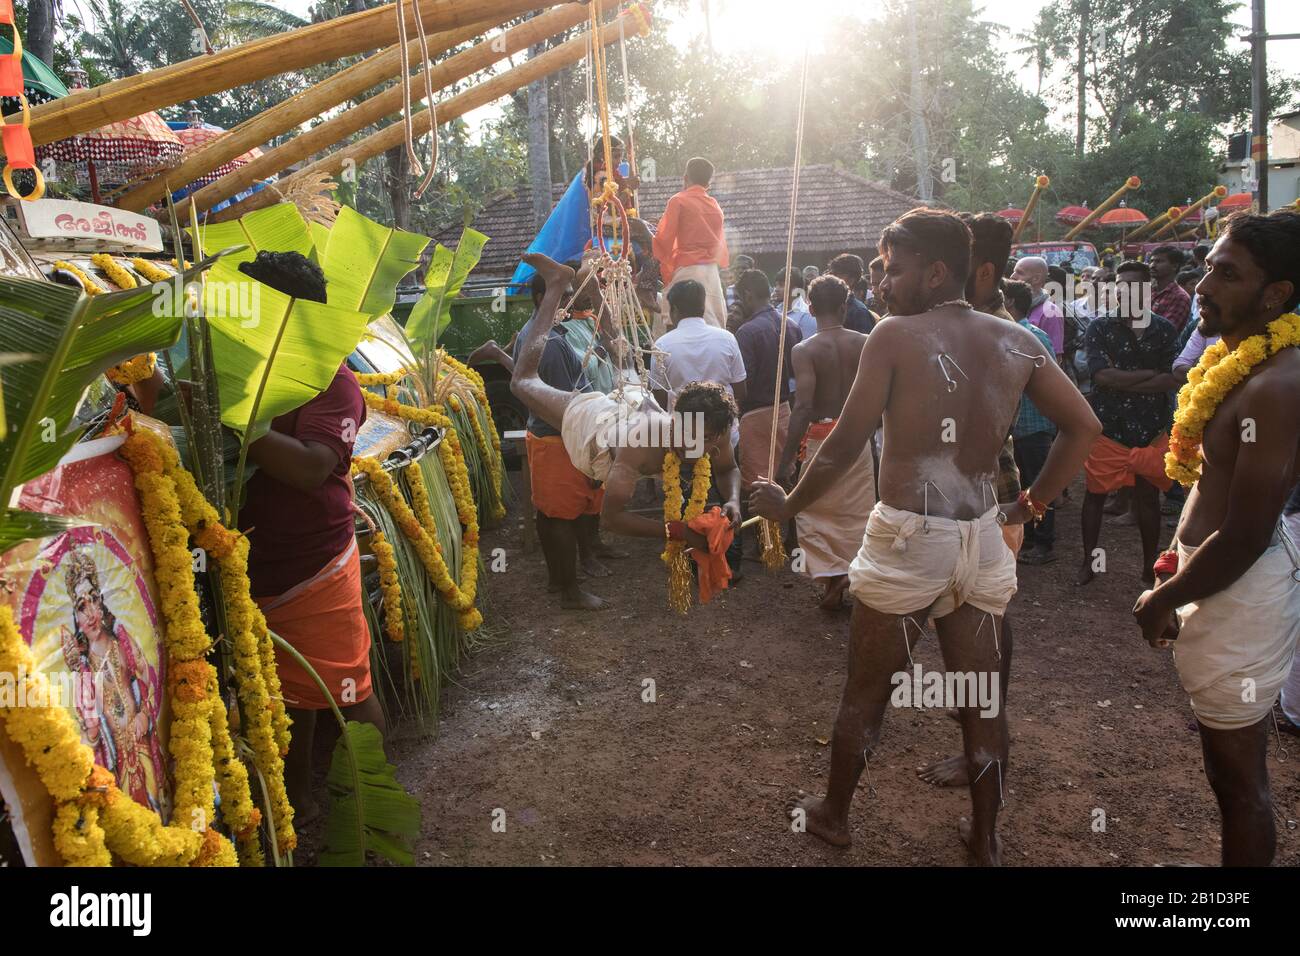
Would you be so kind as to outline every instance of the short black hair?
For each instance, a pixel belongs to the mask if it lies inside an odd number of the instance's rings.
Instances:
[[[803,278],[801,270],[797,269],[790,270],[789,276],[790,289],[806,289],[806,284]],[[787,278],[787,270],[783,267],[777,275],[774,287],[783,292]]]
[[[716,435],[728,432],[740,415],[734,399],[726,387],[714,382],[693,381],[684,386],[678,393],[674,406],[674,413],[702,415],[706,435]]]
[[[1210,252],[1211,246],[1200,243],[1193,247],[1192,252],[1193,257],[1198,263],[1203,263]]]
[[[321,303],[327,303],[326,281],[321,268],[300,253],[292,251],[284,252],[259,251],[254,259],[239,264],[238,269],[244,274],[290,297]]]
[[[833,313],[844,307],[848,300],[850,292],[849,286],[840,278],[832,273],[815,278],[808,288],[808,299],[814,315],[820,315]]]
[[[992,213],[984,213],[977,215],[965,214],[961,217],[971,232],[972,244],[970,267],[972,271],[986,263],[993,263],[997,276],[1002,274],[1010,257],[1014,231],[1009,221],[1002,217]]]
[[[1166,258],[1173,264],[1175,268],[1179,268],[1186,262],[1186,255],[1182,249],[1174,245],[1166,244],[1154,249],[1150,254],[1153,259],[1156,256],[1162,256]]]
[[[1004,280],[1003,285],[1003,292],[1009,304],[1013,304],[1022,317],[1028,314],[1032,307],[1033,295],[1031,286],[1027,283],[1019,280]]]
[[[748,269],[754,268],[755,260],[750,256],[741,254],[736,256],[733,263],[734,267],[738,269],[742,272]]]
[[[1176,278],[1176,282],[1181,285],[1188,281],[1198,281],[1205,275],[1202,270],[1194,268],[1187,268],[1178,272]]]
[[[714,171],[714,164],[704,157],[695,157],[688,160],[685,170],[686,177],[694,184],[706,187],[710,184]]]
[[[828,271],[848,281],[851,285],[855,283],[862,277],[864,270],[862,257],[849,253],[845,253],[837,256],[829,262]]]
[[[1061,288],[1063,292],[1066,288],[1068,279],[1065,269],[1059,265],[1049,264],[1048,268],[1049,282],[1057,284]]]
[[[1284,303],[1284,312],[1293,312],[1300,303],[1300,256],[1296,253],[1300,245],[1300,213],[1286,208],[1264,215],[1242,212],[1233,215],[1221,226],[1220,237],[1227,237],[1245,247],[1253,259],[1264,272],[1269,283],[1287,281],[1293,285],[1292,295]]]
[[[954,213],[927,207],[917,207],[883,229],[879,245],[881,249],[894,248],[920,255],[926,263],[943,262],[948,268],[953,282],[964,286],[970,270],[972,238],[970,228]]]
[[[1120,273],[1133,272],[1139,273],[1142,277],[1143,281],[1151,281],[1151,272],[1148,264],[1139,260],[1125,260],[1119,264],[1115,271],[1117,279]]]
[[[878,255],[870,263],[868,268],[872,271],[879,271],[883,272],[884,268],[884,257]]]
[[[681,280],[673,285],[668,291],[667,296],[670,306],[683,317],[701,317],[704,313],[706,301],[706,291],[703,285],[695,280]]]
[[[765,273],[757,269],[748,269],[740,275],[735,284],[735,292],[738,299],[743,292],[748,292],[757,298],[768,299],[771,295],[771,285]]]

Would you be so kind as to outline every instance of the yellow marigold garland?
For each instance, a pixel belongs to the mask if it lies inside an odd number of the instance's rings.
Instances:
[[[218,565],[230,634],[238,697],[243,707],[246,734],[255,762],[267,785],[278,847],[287,852],[297,845],[292,825],[293,811],[285,792],[283,758],[287,754],[290,734],[274,660],[274,651],[264,616],[249,592],[247,538],[224,528],[216,511],[199,490],[191,474],[182,467],[175,450],[145,429],[138,429],[127,444],[137,443],[139,457],[157,458],[159,465],[175,490],[182,526]],[[241,795],[235,799],[236,816],[229,821],[238,834],[257,824],[251,822],[252,813],[238,813],[245,806]]]
[[[139,355],[127,361],[112,367],[105,373],[109,380],[118,385],[132,385],[149,378],[153,376],[156,368],[156,353],[149,352]]]
[[[173,274],[168,272],[150,261],[139,257],[135,257],[130,260],[133,269],[151,283],[168,282],[174,278]]]
[[[1204,430],[1224,399],[1261,362],[1285,348],[1300,345],[1300,315],[1291,312],[1268,324],[1268,333],[1248,337],[1230,352],[1222,339],[1206,349],[1196,367],[1189,371],[1187,383],[1180,390],[1170,438],[1170,448],[1165,457],[1165,468],[1167,476],[1190,488],[1199,478],[1201,470],[1201,443]]]
[[[104,272],[110,281],[121,290],[128,290],[137,288],[138,284],[134,276],[126,269],[113,259],[111,255],[104,253],[99,253],[91,256],[91,261],[94,266]]]
[[[63,260],[59,260],[53,263],[53,268],[65,271],[74,276],[80,283],[84,292],[88,295],[93,296],[107,291],[79,268],[71,263]]]
[[[404,639],[404,614],[401,588],[394,548],[382,532],[376,528],[372,536],[372,547],[377,560],[384,603],[384,621],[385,631],[391,640],[401,643]]]
[[[692,520],[702,514],[711,484],[711,461],[708,455],[703,456],[695,463],[689,501],[684,501],[681,479],[681,459],[670,450],[663,460],[664,505],[663,510],[665,522]],[[668,593],[670,608],[684,615],[692,605],[691,576],[685,542],[668,540],[661,558],[668,567]]]

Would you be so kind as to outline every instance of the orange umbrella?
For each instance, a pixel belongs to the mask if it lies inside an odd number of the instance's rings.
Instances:
[[[1088,217],[1092,211],[1088,208],[1086,204],[1067,206],[1058,211],[1055,217],[1058,223],[1072,225],[1076,225]]]
[[[1250,193],[1237,193],[1226,196],[1218,205],[1219,210],[1223,213],[1239,211],[1250,208],[1254,201],[1254,196]]]
[[[995,215],[1004,218],[1013,223],[1018,222],[1024,217],[1024,210],[1008,204],[1006,208],[997,211]]]

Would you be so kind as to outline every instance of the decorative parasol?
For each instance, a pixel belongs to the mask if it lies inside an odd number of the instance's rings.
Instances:
[[[93,202],[101,203],[100,179],[116,184],[127,183],[141,171],[166,165],[176,160],[183,151],[182,143],[157,113],[151,111],[132,118],[112,123],[73,137],[36,147],[36,159],[76,164],[80,168],[84,164]],[[85,72],[78,65],[70,72],[74,90],[84,88]]]
[[[33,106],[66,96],[69,90],[45,62],[29,51],[24,50],[22,60],[24,93],[27,97],[29,105]],[[20,107],[17,97],[0,97],[0,113],[7,114],[18,112]],[[12,55],[14,42],[8,37],[0,36],[0,57]]]
[[[1254,201],[1254,196],[1250,193],[1244,193],[1229,194],[1218,203],[1218,208],[1222,214],[1234,212],[1250,208]]]
[[[1093,212],[1088,207],[1086,203],[1079,205],[1074,205],[1063,207],[1056,215],[1056,221],[1064,225],[1076,225],[1086,219]]]
[[[1019,208],[1013,207],[1009,202],[1007,207],[996,212],[995,215],[1008,220],[1013,223],[1019,222],[1024,216],[1024,210]]]
[[[197,109],[190,109],[185,122],[169,122],[168,125],[179,139],[186,154],[194,152],[205,147],[228,132],[223,128],[203,122],[201,115]],[[193,190],[212,183],[262,155],[260,148],[254,147],[248,151],[226,162],[188,184],[182,191],[186,194]]]
[[[1099,225],[1105,228],[1119,229],[1121,233],[1121,246],[1128,230],[1148,222],[1148,217],[1139,210],[1127,206],[1125,201],[1121,200],[1118,206],[1102,215],[1098,221]]]

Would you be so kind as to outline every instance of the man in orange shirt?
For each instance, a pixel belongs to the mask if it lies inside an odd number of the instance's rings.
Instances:
[[[660,265],[666,293],[675,283],[689,279],[700,282],[706,290],[705,320],[718,328],[725,328],[727,307],[718,269],[728,267],[729,255],[723,228],[723,213],[718,203],[707,191],[714,171],[713,163],[697,156],[687,163],[683,189],[669,200],[653,240],[653,252]]]

